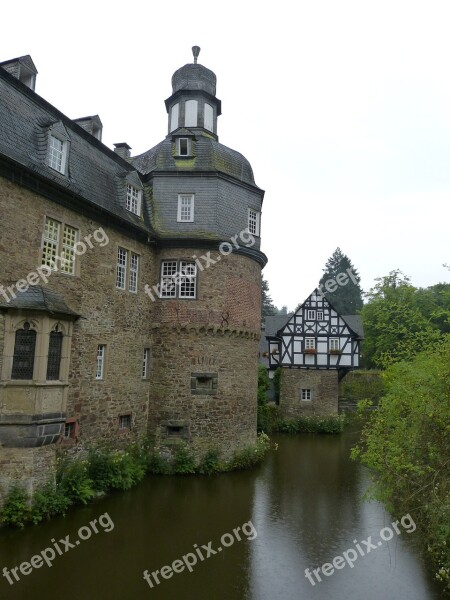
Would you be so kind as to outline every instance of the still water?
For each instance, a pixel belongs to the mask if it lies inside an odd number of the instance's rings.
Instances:
[[[264,463],[254,471],[206,477],[150,477],[137,487],[127,492],[114,494],[90,505],[72,510],[66,517],[20,531],[2,530],[0,534],[0,572],[6,565],[9,571],[47,548],[51,568],[39,560],[28,575],[16,572],[20,580],[10,585],[5,577],[0,578],[0,599],[55,600],[141,600],[148,599],[177,600],[431,600],[445,598],[415,551],[411,522],[405,520],[406,528],[399,524],[400,535],[391,526],[393,519],[379,504],[361,501],[368,484],[367,471],[348,458],[350,448],[356,441],[356,433],[348,432],[341,436],[282,436],[273,438],[278,444],[278,451],[272,451]],[[306,567],[312,571],[350,549],[349,560],[356,556],[352,569],[345,560],[335,562],[340,568],[326,576],[317,572],[322,581],[313,576],[314,586],[305,576]],[[151,578],[152,588],[143,578],[143,572],[159,570],[188,554],[187,562],[197,562],[190,573],[182,560],[173,564],[178,573],[165,569],[166,580],[158,573],[159,585]],[[368,554],[365,543],[370,535],[373,547]],[[380,531],[386,527],[381,537],[392,538],[381,542]],[[358,554],[357,543],[365,555]],[[217,552],[207,558],[210,549]],[[66,540],[73,548],[58,540]]]

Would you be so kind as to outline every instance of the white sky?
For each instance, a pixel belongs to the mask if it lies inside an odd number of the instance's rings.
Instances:
[[[293,308],[306,297],[319,281],[326,261],[338,245],[347,254],[361,275],[363,289],[368,290],[377,278],[398,267],[412,277],[413,285],[426,286],[449,280],[449,271],[441,265],[449,262],[450,134],[450,3],[446,0],[332,0],[267,3],[229,0],[223,4],[204,0],[160,2],[121,1],[64,3],[48,0],[26,0],[19,3],[7,2],[1,11],[0,61],[30,53],[39,72],[35,91],[72,119],[98,113],[104,125],[103,142],[111,148],[115,142],[127,141],[134,156],[154,146],[167,135],[167,116],[163,102],[171,93],[172,72],[192,60],[191,46],[201,46],[199,62],[216,72],[223,113],[218,122],[219,141],[244,154],[252,164],[257,184],[266,191],[262,219],[262,248],[270,260],[264,272],[275,304]]]

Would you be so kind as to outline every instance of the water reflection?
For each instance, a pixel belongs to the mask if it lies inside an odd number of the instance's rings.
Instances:
[[[370,535],[377,539],[380,529],[392,521],[379,504],[362,502],[361,497],[368,484],[365,470],[348,459],[353,434],[337,437],[280,437],[278,451],[271,453],[264,465],[251,472],[227,474],[208,478],[151,477],[137,488],[125,493],[115,494],[96,503],[73,511],[66,517],[22,531],[2,531],[0,537],[0,568],[16,566],[48,546],[51,538],[76,537],[78,529],[107,511],[116,526],[110,533],[99,533],[57,559],[51,568],[41,567],[11,586],[0,577],[0,598],[45,600],[63,597],[67,600],[140,600],[146,598],[196,600],[310,600],[333,599],[436,600],[442,597],[415,554],[407,534],[396,536],[368,555],[357,560],[353,569],[346,567],[313,586],[305,579],[304,570],[317,568]],[[151,589],[143,579],[143,570],[154,571],[193,551],[193,545],[212,544],[213,549],[219,545],[221,536],[250,520],[256,526],[258,538],[239,542],[195,566],[192,573],[185,571]]]

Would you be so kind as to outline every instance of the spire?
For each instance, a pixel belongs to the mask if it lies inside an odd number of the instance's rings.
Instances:
[[[192,47],[192,51],[194,58],[194,64],[197,64],[197,60],[201,49],[199,46],[194,46]]]

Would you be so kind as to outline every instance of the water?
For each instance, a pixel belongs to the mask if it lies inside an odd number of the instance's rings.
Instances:
[[[17,571],[19,580],[10,585],[5,577],[0,578],[0,598],[36,600],[104,600],[178,599],[189,600],[430,600],[445,598],[415,550],[415,532],[408,533],[399,523],[400,536],[390,526],[393,520],[378,503],[365,503],[361,498],[368,484],[366,470],[348,458],[350,448],[356,441],[356,434],[349,432],[341,436],[277,436],[278,450],[270,454],[265,463],[253,471],[206,477],[150,477],[132,491],[114,494],[85,507],[77,508],[64,518],[23,530],[2,530],[0,536],[0,571],[6,565],[10,571],[49,546],[56,555],[51,567],[44,564],[27,575]],[[312,575],[313,586],[305,576],[305,568],[316,569],[351,548],[357,556],[352,569],[345,561],[344,567],[327,576],[318,571],[321,583]],[[158,574],[159,585],[151,578],[152,588],[143,578],[144,569],[153,572],[189,553],[187,562],[197,560],[190,573],[184,563],[174,563],[178,573],[163,571],[169,580]],[[81,537],[90,537],[71,548],[57,541],[66,538],[73,545],[81,528]],[[380,541],[380,530],[387,526],[393,531],[391,541]],[[109,514],[95,525],[99,533],[93,533],[89,523],[105,514]],[[222,551],[206,558],[209,541],[213,550],[222,545]],[[364,542],[370,536],[375,548],[368,553]],[[52,542],[52,537],[63,554],[59,556]],[[366,555],[357,555],[356,542]],[[382,536],[391,537],[386,529]]]

